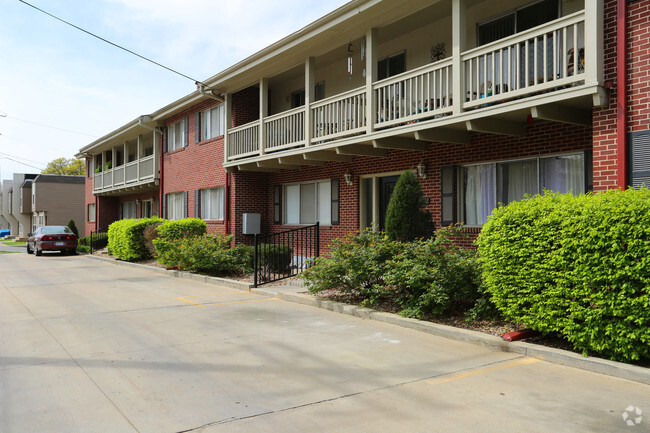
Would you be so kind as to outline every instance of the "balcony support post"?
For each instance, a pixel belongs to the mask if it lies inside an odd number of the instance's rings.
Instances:
[[[377,115],[377,99],[374,91],[373,90],[373,83],[377,81],[377,28],[371,28],[366,33],[366,57],[365,61],[366,77],[366,104],[365,111],[366,133],[370,134],[374,131]]]
[[[226,92],[224,103],[225,114],[224,137],[224,164],[228,161],[230,149],[229,148],[229,131],[232,126],[232,94]]]
[[[603,19],[604,13],[603,0],[585,1],[585,14],[584,33],[582,36],[584,41],[585,85],[598,85],[603,86],[604,56],[602,55],[604,47],[603,41],[604,37],[604,28]],[[581,38],[578,37],[578,44]]]
[[[304,130],[304,135],[305,147],[309,147],[311,143],[312,133],[312,125],[313,123],[312,118],[311,103],[315,101],[315,59],[312,57],[307,57],[305,64],[305,97]]]
[[[259,118],[259,149],[260,155],[264,155],[266,147],[266,131],[264,125],[264,120],[268,115],[268,78],[261,78],[259,85],[259,101],[260,105]]]
[[[141,180],[140,164],[141,155],[141,146],[142,148],[144,142],[142,138],[142,135],[138,135],[136,139],[136,162],[137,160],[136,169],[136,178],[138,182]],[[126,169],[125,172],[125,183],[127,178],[126,173]],[[154,141],[155,139],[155,132],[151,131],[152,134],[154,134]],[[142,152],[143,155],[145,153],[143,152]],[[154,153],[155,155],[155,151],[154,149]],[[154,148],[155,150],[155,145]]]
[[[465,76],[461,54],[466,48],[466,4],[465,0],[452,0],[452,66],[451,70],[453,79],[452,81],[453,103],[453,114],[458,115],[463,111],[463,107],[465,100]]]

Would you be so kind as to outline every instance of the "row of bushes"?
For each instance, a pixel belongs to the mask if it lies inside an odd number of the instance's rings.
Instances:
[[[434,237],[407,242],[392,239],[380,232],[367,231],[349,234],[344,240],[334,240],[331,255],[316,259],[314,266],[303,272],[302,276],[311,293],[332,289],[361,297],[365,306],[372,306],[389,299],[399,305],[403,316],[422,318],[435,314],[468,312],[474,315],[484,315],[490,313],[483,298],[480,269],[475,250],[464,249],[452,241],[452,237],[463,236],[458,228],[452,227],[437,230]]]
[[[108,233],[97,233],[92,235],[92,244],[93,250],[97,250],[102,249],[107,247],[108,243]],[[91,246],[91,236],[86,236],[78,239],[78,243],[80,246],[89,247]]]

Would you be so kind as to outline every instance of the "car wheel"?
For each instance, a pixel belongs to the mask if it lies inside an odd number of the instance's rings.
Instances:
[[[69,254],[72,255],[76,255],[77,253],[76,249],[75,248],[71,248],[69,251]]]
[[[32,254],[33,252],[30,247],[29,243],[27,243],[26,250],[27,250],[27,254]]]
[[[42,255],[42,251],[36,247],[35,250],[35,254],[36,256],[40,256]]]

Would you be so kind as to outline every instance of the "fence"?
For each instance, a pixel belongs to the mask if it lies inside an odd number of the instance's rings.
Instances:
[[[319,223],[313,225],[266,235],[254,235],[254,287],[292,277],[309,267],[314,259],[319,256]]]

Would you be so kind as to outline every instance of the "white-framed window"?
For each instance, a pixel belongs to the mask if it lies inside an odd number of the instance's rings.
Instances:
[[[225,112],[223,103],[201,113],[201,139],[205,140],[224,135]]]
[[[141,202],[141,217],[144,218],[151,218],[153,215],[153,199],[149,199],[151,200],[145,200]]]
[[[32,232],[33,234],[36,230],[38,226],[38,218],[37,214],[33,214],[32,219]]]
[[[527,195],[539,194],[546,190],[562,193],[571,192],[576,195],[584,193],[586,188],[585,165],[585,158],[584,153],[576,154],[534,158],[504,162],[472,165],[461,167],[460,174],[460,194],[459,203],[461,220],[467,225],[483,225],[498,203],[506,205],[514,201],[521,200]]]
[[[91,203],[87,205],[87,221],[92,222],[96,221],[95,220],[96,213],[95,210],[95,203]]]
[[[122,211],[122,219],[133,219],[137,218],[136,202],[135,201],[131,201],[129,202],[125,202],[121,203]]]
[[[224,213],[225,206],[225,187],[216,187],[218,188],[206,189],[201,190],[201,218],[205,220],[224,220],[225,211]]]
[[[177,193],[173,193],[167,194],[167,220],[178,220],[183,219],[187,217],[186,212],[187,208],[186,199],[186,192],[179,192]]]
[[[314,224],[318,221],[323,225],[332,225],[332,206],[333,198],[332,194],[333,190],[331,180],[326,180],[297,184],[284,185],[283,198],[283,224]],[[338,195],[335,198],[338,204]],[[335,185],[337,189],[339,185]]]
[[[173,151],[187,146],[187,122],[188,121],[184,120],[168,126],[167,131],[167,151]]]

